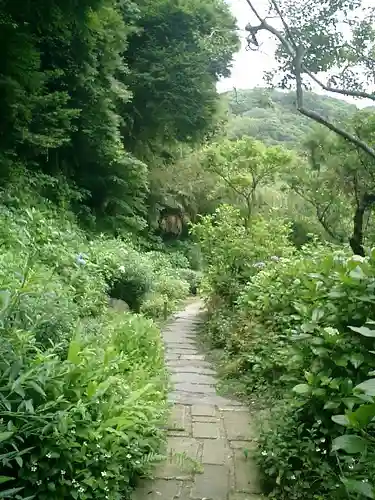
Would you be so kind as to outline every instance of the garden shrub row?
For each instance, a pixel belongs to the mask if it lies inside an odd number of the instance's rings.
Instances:
[[[110,238],[104,235],[89,235],[77,226],[73,214],[38,198],[34,208],[3,192],[0,208],[0,330],[0,498],[51,500],[70,499],[120,500],[129,499],[138,477],[146,473],[158,457],[158,451],[163,438],[162,429],[167,410],[166,396],[168,387],[160,332],[153,321],[162,315],[165,301],[172,312],[189,293],[189,276],[195,272],[180,266],[188,264],[183,254],[170,258],[163,252],[145,252],[129,238]],[[126,301],[131,311],[122,314],[108,307],[108,296]],[[138,314],[142,309],[149,317]]]
[[[369,251],[367,258],[351,255],[348,249],[314,242],[298,250],[293,248],[287,239],[281,240],[280,234],[287,234],[289,228],[281,220],[269,222],[253,221],[254,226],[244,234],[232,211],[230,220],[224,211],[204,220],[195,231],[201,240],[207,267],[204,283],[209,309],[207,331],[212,344],[223,349],[227,376],[238,379],[245,394],[258,397],[265,404],[261,414],[258,460],[263,474],[265,492],[272,498],[280,500],[366,499],[375,497],[375,251]],[[269,228],[277,242],[269,244]],[[263,227],[263,237],[258,237],[259,227]],[[224,231],[231,237],[225,238]]]

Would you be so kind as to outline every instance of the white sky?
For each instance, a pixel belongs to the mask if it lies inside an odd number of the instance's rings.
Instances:
[[[258,51],[252,51],[246,50],[246,46],[245,39],[246,33],[244,29],[249,22],[254,20],[249,6],[245,0],[226,0],[236,18],[239,29],[242,42],[242,46],[239,52],[235,55],[232,70],[231,77],[219,81],[217,87],[219,92],[225,92],[234,88],[241,89],[249,89],[258,86],[264,87],[265,83],[263,77],[265,71],[269,71],[275,68],[275,62],[274,55],[277,44],[275,39],[270,35],[263,34],[261,49]],[[370,101],[357,100],[347,97],[343,97],[345,100],[355,104],[359,107],[374,104]],[[268,4],[268,0],[255,0],[255,4],[259,9],[260,13],[265,12]],[[313,90],[320,94],[326,94],[339,99],[339,96],[325,93],[319,87]],[[363,4],[370,6],[373,0],[364,0]]]
[[[272,69],[275,64],[274,53],[276,46],[275,41],[270,37],[267,38],[262,47],[261,51],[250,51],[246,50],[245,35],[246,37],[245,27],[252,19],[251,12],[246,0],[226,0],[237,20],[238,27],[240,28],[240,35],[242,42],[242,46],[240,52],[236,54],[234,59],[231,77],[223,80],[218,83],[218,91],[222,92],[230,90],[235,87],[238,89],[246,89],[265,85],[263,78],[264,72]],[[258,7],[267,6],[267,0],[257,0]]]

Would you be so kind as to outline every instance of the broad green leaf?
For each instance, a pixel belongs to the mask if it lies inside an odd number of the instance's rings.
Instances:
[[[364,404],[359,407],[356,411],[352,413],[353,418],[356,420],[361,427],[366,427],[375,417],[375,403],[371,404]]]
[[[349,421],[347,417],[344,415],[335,415],[331,417],[334,422],[338,424],[343,426],[347,426],[349,425]]]
[[[364,392],[367,395],[372,397],[375,396],[375,378],[367,380],[366,381],[356,386],[354,389],[357,390]]]
[[[368,482],[357,481],[352,479],[342,478],[341,479],[344,484],[349,492],[354,493],[360,494],[366,497],[367,498],[374,499],[374,487]]]
[[[324,406],[324,409],[335,409],[339,407],[340,406],[340,402],[331,401],[327,401]]]
[[[0,443],[7,440],[8,439],[15,433],[11,432],[0,432]]]
[[[87,387],[87,396],[91,399],[95,394],[97,390],[97,383],[92,381],[90,381]]]
[[[74,364],[79,364],[80,360],[80,356],[79,355],[81,348],[81,346],[79,342],[75,340],[72,340],[69,346],[67,360]]]
[[[355,454],[364,452],[366,450],[367,444],[366,440],[359,436],[353,435],[345,435],[341,436],[333,440],[332,451],[344,450],[347,454]]]
[[[351,355],[349,359],[352,365],[356,368],[358,368],[364,361],[364,356],[360,353],[355,353]]]
[[[353,331],[362,335],[366,337],[375,337],[375,330],[372,330],[366,327],[367,326],[357,327],[349,326],[349,328]]]
[[[310,386],[307,384],[299,384],[293,387],[293,391],[299,394],[307,394],[310,390]]]
[[[349,272],[349,276],[354,279],[364,279],[366,276],[361,267],[357,265],[353,270]]]
[[[320,308],[317,308],[313,310],[312,315],[312,320],[313,322],[317,322],[318,321],[324,317],[324,310]]]

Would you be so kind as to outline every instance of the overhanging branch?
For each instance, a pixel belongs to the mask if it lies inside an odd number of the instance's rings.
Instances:
[[[256,26],[248,25],[245,29],[250,33],[252,43],[258,45],[257,38],[257,34],[261,31],[266,31],[272,34],[278,39],[293,61],[294,75],[296,80],[297,94],[297,110],[303,115],[319,123],[343,138],[363,151],[375,159],[375,150],[359,138],[333,123],[318,113],[304,107],[302,74],[304,72],[323,88],[328,91],[331,88],[326,86],[315,77],[311,72],[307,71],[303,64],[304,52],[303,45],[295,46],[294,41],[290,42],[283,33],[272,26],[264,19],[260,15],[254,6],[252,0],[246,0],[252,11],[261,24]],[[358,92],[354,94],[337,88],[335,92],[347,95],[352,95],[356,97],[366,97],[375,100],[375,95]],[[282,16],[282,21],[285,28],[286,22]],[[272,1],[273,5],[276,2]]]

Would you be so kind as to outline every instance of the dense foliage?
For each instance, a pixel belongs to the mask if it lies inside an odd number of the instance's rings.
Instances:
[[[307,498],[313,500],[325,498],[373,498],[375,472],[373,468],[374,448],[374,383],[370,376],[374,374],[375,364],[372,322],[374,303],[374,253],[366,258],[351,256],[349,250],[313,243],[298,250],[288,242],[289,229],[279,220],[253,220],[250,229],[245,229],[238,213],[222,208],[215,219],[207,219],[195,227],[208,265],[203,288],[209,298],[207,331],[212,345],[224,349],[225,373],[229,379],[241,381],[239,387],[244,395],[258,395],[271,403],[268,418],[264,418],[259,451],[259,462],[264,473],[265,487],[271,498]]]
[[[197,284],[198,274],[190,268],[188,258],[179,250],[145,252],[133,239],[113,238],[105,235],[91,236],[80,229],[72,213],[36,194],[35,186],[48,182],[45,176],[30,178],[25,176],[9,185],[7,191],[1,191],[0,220],[1,233],[0,310],[1,345],[0,360],[0,494],[1,498],[76,499],[128,499],[138,476],[146,473],[157,458],[163,437],[162,428],[167,409],[166,396],[168,380],[165,370],[163,347],[158,327],[152,321],[172,312]],[[141,309],[146,315],[133,314]],[[109,309],[109,302],[117,306]]]
[[[79,2],[50,1],[42,5],[2,0],[0,4],[0,39],[3,49],[0,59],[0,112],[1,182],[6,185],[8,175],[21,165],[29,170],[46,173],[56,180],[44,194],[53,200],[60,196],[59,181],[64,177],[75,196],[74,210],[83,222],[121,233],[124,229],[142,230],[147,223],[148,207],[149,174],[154,165],[168,160],[179,142],[190,144],[203,139],[215,126],[217,107],[216,81],[220,76],[227,75],[232,55],[237,46],[234,21],[225,3],[219,0],[173,2],[169,0],[147,1],[87,0]],[[214,41],[209,37],[212,31],[220,31],[220,37]]]

